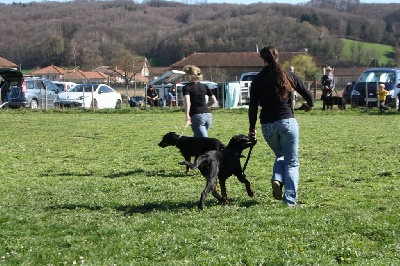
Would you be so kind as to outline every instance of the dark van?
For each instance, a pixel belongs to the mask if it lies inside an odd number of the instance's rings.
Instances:
[[[398,108],[398,100],[397,96],[399,92],[399,88],[395,86],[400,83],[400,69],[396,68],[372,68],[364,71],[360,77],[355,84],[352,91],[351,98],[352,107],[361,106],[366,106],[367,104],[371,107],[378,105],[377,92],[378,88],[381,83],[385,84],[385,88],[389,93],[387,96],[387,106],[393,108]]]

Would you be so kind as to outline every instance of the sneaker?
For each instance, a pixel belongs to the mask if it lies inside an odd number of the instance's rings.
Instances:
[[[277,200],[282,200],[282,187],[280,182],[276,180],[272,182],[273,197]]]

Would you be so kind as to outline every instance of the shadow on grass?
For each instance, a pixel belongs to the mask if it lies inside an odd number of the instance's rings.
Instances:
[[[186,209],[197,208],[197,202],[182,202],[178,203],[174,202],[155,202],[153,203],[149,203],[138,206],[118,206],[117,205],[116,210],[122,212],[124,216],[131,216],[134,214],[140,214],[149,213],[155,211],[176,211],[182,209]]]
[[[80,204],[58,204],[60,205],[55,205],[44,208],[47,210],[51,210],[62,209],[68,210],[85,209],[95,211],[102,209],[102,207],[100,206],[91,206]]]
[[[142,175],[149,177],[153,177],[174,178],[179,178],[191,176],[190,174],[186,174],[183,169],[181,172],[174,172],[163,170],[151,170],[135,169],[137,170],[133,170],[124,172],[119,172],[104,176],[106,177],[104,178],[111,178],[109,179],[124,177]]]
[[[175,212],[184,209],[194,209],[198,210],[198,202],[180,202],[179,203],[173,202],[159,202],[149,203],[138,206],[117,206],[115,210],[122,212],[124,216],[131,216],[135,214],[143,214],[152,212],[156,211],[171,211]],[[258,201],[252,199],[248,201],[243,202],[239,202],[239,207],[249,208],[249,207],[260,204]],[[212,207],[219,206],[223,207],[224,205],[216,201],[210,202],[210,201],[206,203],[206,209]],[[233,205],[234,200],[230,200],[230,205]]]

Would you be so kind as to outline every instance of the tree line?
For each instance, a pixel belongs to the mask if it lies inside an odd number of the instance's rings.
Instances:
[[[342,57],[343,45],[341,38],[392,45],[396,48],[391,64],[396,64],[399,58],[400,36],[400,4],[364,4],[357,0],[313,0],[300,5],[265,3],[247,5],[241,4],[209,4],[206,0],[174,2],[159,0],[147,0],[140,3],[125,0],[105,1],[78,0],[66,2],[42,2],[1,4],[0,21],[0,56],[18,64],[27,69],[47,66],[51,64],[64,67],[77,67],[87,70],[103,65],[113,65],[122,54],[129,57],[145,56],[153,66],[167,66],[194,52],[230,52],[255,51],[255,46],[276,45],[280,51],[295,52],[307,50],[326,64],[338,66],[357,66],[370,64],[371,58],[377,58],[376,52],[359,47],[352,49],[355,54],[347,58]]]

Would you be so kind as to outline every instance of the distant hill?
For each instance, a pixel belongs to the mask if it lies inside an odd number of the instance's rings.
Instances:
[[[364,42],[351,40],[342,38],[343,43],[344,41],[343,57],[347,60],[351,60],[352,47],[362,47],[363,50],[369,51],[367,60],[370,60],[371,66],[385,66],[391,63],[395,63],[395,47],[389,45],[373,43]],[[373,54],[376,52],[378,54]]]
[[[280,51],[291,52],[307,51],[325,65],[346,66],[369,66],[372,58],[379,58],[379,64],[387,62],[386,57],[391,57],[391,52],[359,47],[356,54],[353,44],[353,52],[342,55],[342,51],[347,51],[347,45],[340,38],[356,40],[367,43],[377,43],[400,47],[400,4],[365,4],[356,0],[314,0],[299,4],[258,3],[249,5],[237,4],[209,4],[202,1],[185,1],[146,0],[140,2],[129,0],[77,0],[61,2],[47,1],[26,3],[0,4],[0,56],[26,68],[45,67],[52,64],[66,68],[77,66],[81,69],[88,70],[104,65],[113,65],[116,58],[131,54],[146,57],[152,66],[168,66],[195,52],[246,52],[253,51],[266,45],[275,45]]]

